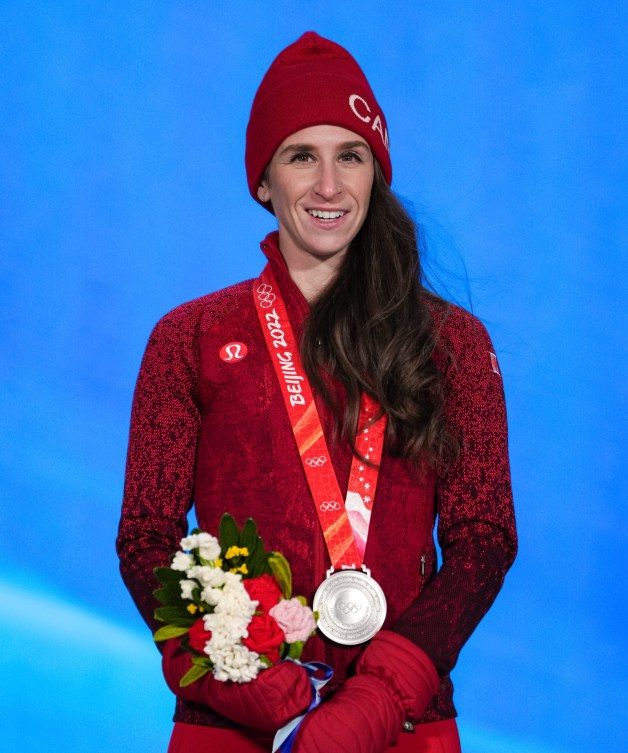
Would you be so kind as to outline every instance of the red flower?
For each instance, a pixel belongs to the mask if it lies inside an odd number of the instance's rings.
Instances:
[[[205,644],[210,640],[212,632],[205,629],[203,618],[199,618],[188,631],[189,641],[189,645],[194,649],[200,653],[204,653]]]
[[[274,576],[266,574],[254,578],[243,580],[243,584],[251,599],[259,601],[257,611],[267,612],[278,603],[283,594]]]
[[[254,615],[248,627],[249,637],[242,640],[242,642],[248,649],[266,657],[273,664],[280,660],[279,646],[285,641],[285,635],[274,619],[265,613],[263,615]]]

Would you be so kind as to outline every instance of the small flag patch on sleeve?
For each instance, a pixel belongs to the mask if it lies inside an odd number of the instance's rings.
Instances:
[[[497,358],[495,353],[491,352],[489,352],[490,359],[491,365],[493,372],[500,376],[501,376],[501,374],[498,363]]]

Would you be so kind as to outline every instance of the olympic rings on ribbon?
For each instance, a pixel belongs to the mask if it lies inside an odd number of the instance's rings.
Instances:
[[[306,458],[305,461],[310,467],[315,467],[317,468],[322,466],[327,460],[326,456],[322,455],[318,457],[314,457]]]
[[[319,508],[322,512],[326,512],[338,510],[340,509],[340,504],[336,501],[324,501],[320,504]]]
[[[260,285],[257,289],[257,293],[260,303],[260,307],[265,308],[270,308],[276,300],[276,296],[272,291],[272,286],[264,283]]]

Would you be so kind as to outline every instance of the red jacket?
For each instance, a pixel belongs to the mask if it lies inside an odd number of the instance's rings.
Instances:
[[[186,530],[186,514],[194,503],[200,528],[216,534],[222,513],[229,511],[241,525],[248,516],[255,518],[266,547],[281,551],[292,565],[295,591],[311,600],[330,563],[278,384],[255,311],[250,280],[184,304],[165,316],[151,334],[138,378],[133,405],[123,507],[117,544],[123,578],[145,621],[156,630],[153,567],[166,565]],[[490,354],[494,348],[481,322],[455,305],[446,312],[433,305],[433,316],[449,356],[438,364],[444,375],[447,419],[464,437],[461,456],[445,475],[419,475],[412,463],[384,454],[364,561],[387,595],[388,613],[384,628],[398,632],[418,645],[433,661],[441,677],[440,690],[420,721],[426,722],[455,716],[449,675],[461,649],[495,598],[517,550],[508,461],[506,417],[501,378]],[[309,306],[291,279],[277,247],[276,233],[262,243],[283,293],[295,335],[299,338]],[[339,646],[317,636],[308,642],[303,660],[320,659],[334,667],[336,687],[347,675],[360,647]],[[327,406],[316,400],[341,489],[346,489],[351,459],[348,445],[331,443],[333,418]],[[229,727],[230,722],[207,707],[178,700],[175,720]],[[220,356],[221,348],[231,342],[245,344],[246,357],[226,363]],[[433,533],[437,514],[442,566],[437,570]]]

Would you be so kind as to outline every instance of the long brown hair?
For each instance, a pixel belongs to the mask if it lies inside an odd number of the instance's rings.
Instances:
[[[439,347],[438,336],[427,300],[435,306],[447,307],[447,303],[426,290],[421,283],[419,244],[423,242],[421,231],[388,186],[375,160],[375,175],[368,214],[360,231],[353,241],[333,282],[313,303],[300,347],[304,366],[312,385],[335,412],[337,431],[354,447],[362,391],[375,398],[388,418],[387,443],[389,453],[435,467],[447,466],[458,453],[458,443],[444,420],[442,378],[434,359],[435,350]],[[329,384],[329,377],[340,382],[347,398],[339,402]]]

